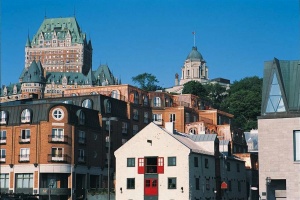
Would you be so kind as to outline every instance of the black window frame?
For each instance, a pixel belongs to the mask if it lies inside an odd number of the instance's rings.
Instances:
[[[173,157],[168,157],[168,166],[176,166],[177,164],[177,159],[174,155]],[[175,160],[175,165],[174,163]]]
[[[135,158],[127,158],[127,167],[135,167]]]
[[[135,178],[127,178],[127,186],[126,184],[127,189],[135,189]]]

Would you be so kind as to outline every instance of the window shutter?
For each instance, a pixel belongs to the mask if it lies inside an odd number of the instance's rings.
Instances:
[[[157,173],[159,174],[163,174],[164,172],[164,158],[162,157],[158,157],[157,160]]]
[[[145,170],[143,169],[145,169],[144,164],[144,158],[138,158],[138,174],[144,174]]]

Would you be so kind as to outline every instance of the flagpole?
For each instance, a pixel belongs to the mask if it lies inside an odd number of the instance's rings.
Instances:
[[[194,37],[194,48],[195,46],[195,33],[196,35],[195,31],[193,32],[192,33]]]

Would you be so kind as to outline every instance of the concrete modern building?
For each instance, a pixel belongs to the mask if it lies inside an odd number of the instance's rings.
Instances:
[[[220,156],[219,149],[219,140],[215,134],[197,135],[190,136],[185,134],[179,133],[174,130],[173,122],[166,123],[166,129],[159,127],[152,122],[121,147],[115,152],[116,160],[116,199],[125,199],[140,200],[144,199],[161,200],[171,199],[175,200],[190,199],[246,199],[246,175],[243,161],[239,159],[229,156]],[[223,164],[220,165],[221,159]]]
[[[264,69],[262,99],[261,115],[258,119],[259,145],[258,143],[259,155],[259,189],[261,198],[270,200],[279,199],[297,200],[300,199],[300,142],[300,69],[300,60],[293,61],[279,60],[274,57],[274,60],[265,62]]]

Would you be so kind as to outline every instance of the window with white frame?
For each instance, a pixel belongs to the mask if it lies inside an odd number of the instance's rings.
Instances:
[[[52,147],[51,154],[52,160],[55,161],[62,161],[63,159],[63,148],[57,147]]]
[[[128,126],[127,122],[122,122],[122,133],[123,133],[127,134],[128,130]]]
[[[64,129],[60,128],[52,128],[52,136],[51,134],[52,141],[62,141],[60,142],[64,141]]]
[[[133,109],[133,118],[134,120],[138,120],[139,118],[138,110],[137,109]]]
[[[137,132],[138,134],[138,125],[133,125],[133,134],[134,136]]]
[[[6,149],[0,149],[0,162],[5,162],[6,160]]]
[[[170,114],[170,122],[175,122],[176,119],[176,115],[174,114]]]
[[[20,151],[20,161],[29,161],[30,149],[28,148],[21,148]]]
[[[8,189],[9,187],[9,174],[7,173],[3,174],[5,173],[1,173],[0,176],[0,188],[4,189]]]
[[[0,144],[6,143],[6,136],[7,138],[6,134],[6,130],[0,130]]]
[[[153,121],[155,124],[162,125],[162,114],[153,114]]]
[[[78,142],[81,144],[85,144],[86,140],[86,136],[84,131],[79,131],[79,135]]]
[[[64,113],[62,109],[58,108],[57,108],[53,110],[52,115],[55,120],[62,120],[64,116]]]
[[[294,161],[300,161],[300,130],[296,130],[298,131],[294,131]]]
[[[154,97],[153,106],[156,107],[161,107],[161,98],[159,97]]]
[[[24,109],[21,114],[21,121],[22,123],[26,123],[30,122],[31,117],[31,113],[29,109]]]
[[[85,162],[85,154],[84,149],[78,149],[78,162]]]
[[[20,140],[22,142],[30,142],[30,129],[23,129],[22,131],[21,129],[21,133]]]
[[[144,123],[149,123],[149,113],[148,112],[144,112]]]
[[[0,114],[0,124],[7,124],[7,112],[5,111],[1,111]]]
[[[16,174],[16,188],[33,188],[33,174],[31,173],[26,173],[22,174]]]

